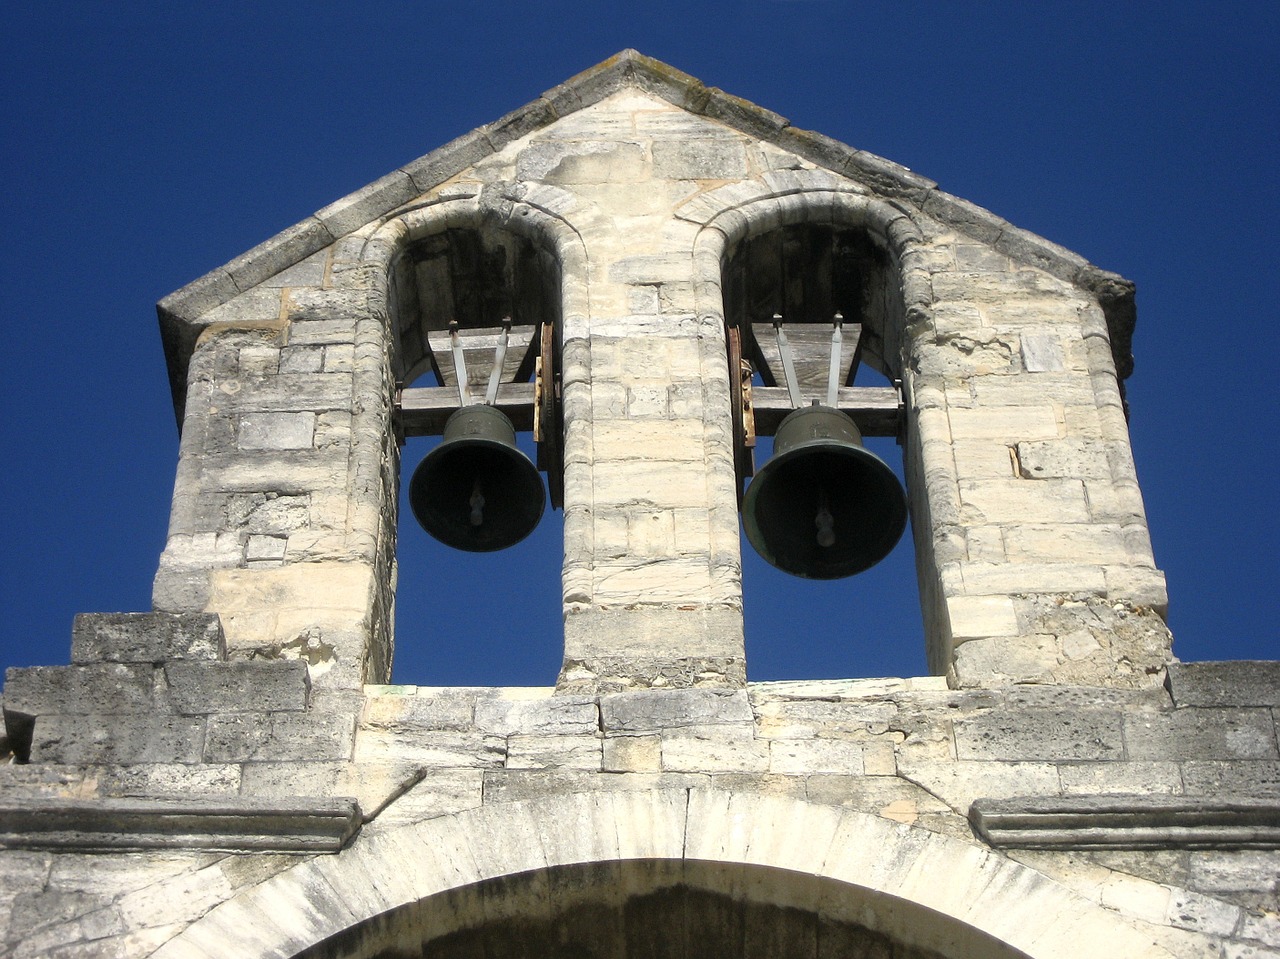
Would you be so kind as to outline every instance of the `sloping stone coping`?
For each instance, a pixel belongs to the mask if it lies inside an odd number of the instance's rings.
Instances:
[[[187,366],[205,314],[365,225],[386,216],[512,142],[626,88],[640,89],[690,112],[795,153],[821,167],[863,184],[879,196],[915,207],[936,220],[1097,295],[1106,316],[1120,380],[1132,372],[1130,347],[1136,316],[1133,284],[1030,232],[1016,227],[989,211],[938,189],[938,184],[898,164],[817,133],[793,127],[786,118],[702,82],[662,62],[627,49],[555,87],[532,102],[433,151],[337,201],[161,300],[157,307],[178,420],[183,416]]]
[[[1155,848],[1280,848],[1280,800],[1251,798],[1229,799],[1131,795],[1065,797],[1018,797],[1003,799],[979,799],[970,806],[969,819],[977,834],[993,847],[1073,849],[1108,848],[1146,849]]]
[[[81,851],[161,848],[312,853],[337,852],[356,834],[362,821],[359,806],[352,798],[301,798],[285,800],[257,799],[166,800],[137,798],[96,800],[36,799],[0,804],[0,847]]]

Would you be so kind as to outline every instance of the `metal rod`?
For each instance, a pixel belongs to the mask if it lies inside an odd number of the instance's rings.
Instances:
[[[455,375],[457,383],[460,404],[464,407],[472,405],[470,395],[465,359],[465,354],[461,344],[457,320],[451,320],[449,324],[450,343]]]
[[[827,406],[835,409],[838,405],[838,393],[840,385],[840,374],[842,343],[842,326],[843,316],[838,311],[834,316],[827,393]]]
[[[773,314],[773,322],[777,343],[781,358],[786,385],[792,406],[798,409],[803,405],[803,399],[801,395],[788,340],[782,328],[782,318],[780,314]]]
[[[485,403],[491,406],[496,405],[497,397],[505,360],[508,344],[508,338],[512,322],[511,317],[503,317],[502,328],[495,351],[494,361],[487,387]]]

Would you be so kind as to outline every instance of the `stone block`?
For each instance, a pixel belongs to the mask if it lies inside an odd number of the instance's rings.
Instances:
[[[502,765],[506,757],[506,740],[500,737],[484,736],[473,733],[459,733],[398,728],[394,730],[362,729],[357,736],[355,752],[356,763],[377,762],[405,762],[433,768],[494,768]]]
[[[1120,711],[1116,709],[1078,706],[1069,708],[1001,709],[970,717],[955,719],[954,726],[957,759],[964,760],[1054,761],[1069,760],[1123,760],[1125,756],[1125,739]]]
[[[1217,662],[1171,663],[1168,667],[1166,685],[1176,706],[1263,706],[1280,707],[1280,661],[1221,661]]]
[[[1186,708],[1165,712],[1145,712],[1125,716],[1124,732],[1129,758],[1137,760],[1171,760],[1278,759],[1274,721],[1270,710],[1265,708]]]
[[[240,290],[246,290],[255,285],[269,282],[271,278],[292,267],[332,242],[333,236],[320,221],[313,217],[309,217],[228,262],[225,268]]]
[[[450,690],[430,690],[413,687],[380,687],[387,692],[375,692],[379,687],[366,686],[366,696],[360,726],[386,729],[402,726],[433,730],[445,730],[460,731],[472,728],[476,696]],[[397,689],[407,690],[404,694],[392,694]]]
[[[960,814],[965,814],[976,799],[987,797],[994,798],[1033,795],[1056,796],[1060,790],[1057,764],[1050,762],[936,761],[904,760],[899,761],[900,775],[906,780],[919,786]]]
[[[1168,924],[1176,928],[1186,929],[1218,936],[1232,936],[1244,916],[1239,907],[1208,896],[1186,890],[1174,890],[1165,920]]]
[[[777,774],[802,775],[813,773],[826,773],[860,775],[864,772],[864,758],[861,744],[850,740],[828,739],[785,740],[775,739],[769,741],[769,772]]]
[[[323,368],[325,356],[325,347],[316,345],[287,347],[279,352],[279,359],[278,372],[286,374],[303,374],[320,372]]]
[[[36,717],[58,714],[78,715],[95,714],[146,714],[154,711],[155,668],[148,664],[108,663],[79,666],[46,666],[8,669],[6,677],[4,707],[7,712]]]
[[[343,713],[319,714],[312,712],[284,712],[280,713],[242,712],[209,717],[207,739],[204,752],[204,762],[236,762],[306,760],[345,760],[351,758],[355,734],[355,715]]]
[[[287,412],[283,413],[246,413],[241,418],[237,445],[243,450],[290,450],[311,448],[314,435],[316,414],[309,412]]]
[[[418,782],[402,794],[395,796],[378,816],[378,824],[383,827],[424,820],[480,806],[483,800],[483,779],[485,772],[479,769],[454,769],[437,772],[433,771],[421,774]],[[357,776],[361,767],[352,767]]]
[[[589,609],[571,612],[565,617],[565,642],[566,660],[624,656],[628,653],[653,659],[667,658],[673,661],[703,657],[743,660],[742,611],[722,608],[668,609],[644,607],[633,609]]]
[[[538,736],[592,736],[598,732],[600,727],[598,711],[594,697],[565,695],[553,697],[548,689],[546,697],[535,699],[484,698],[477,701],[475,708],[475,727],[483,734],[499,736],[529,735]]]
[[[1020,338],[1020,349],[1024,369],[1028,372],[1059,372],[1065,370],[1065,358],[1060,339],[1052,334],[1043,334],[1023,333]]]
[[[613,736],[603,740],[603,755],[602,770],[608,772],[624,772],[629,773],[661,771],[661,737],[656,735],[646,736]]]
[[[816,774],[805,778],[806,796],[810,801],[850,808],[906,823],[912,823],[924,816],[953,815],[949,806],[920,786],[895,776],[871,776],[840,774]]]
[[[300,660],[286,661],[247,661],[212,663],[176,662],[167,664],[164,671],[169,687],[170,701],[177,712],[184,715],[199,715],[230,712],[268,712],[302,710],[306,708],[310,685],[306,663]]]
[[[494,152],[494,148],[482,130],[474,130],[406,165],[402,169],[412,180],[416,190],[423,192],[432,189],[470,165],[483,159]]]
[[[148,613],[81,613],[74,618],[72,633],[71,661],[76,664],[103,662],[138,663],[158,663],[174,659],[215,660],[226,658],[225,640],[218,615],[214,613]]]
[[[709,774],[657,773],[640,772],[627,775],[607,775],[581,770],[551,769],[547,770],[485,770],[483,791],[485,804],[529,800],[562,793],[625,792],[634,790],[681,789],[707,785],[710,781]]]
[[[744,737],[725,737],[712,735],[688,735],[678,729],[674,735],[661,737],[661,759],[663,771],[670,772],[705,773],[728,772],[763,773],[770,771],[770,742]]]
[[[419,191],[409,174],[401,170],[396,170],[361,189],[317,211],[314,216],[328,231],[335,238],[351,233],[395,207],[413,198]]]
[[[952,596],[945,599],[951,636],[954,642],[960,643],[968,640],[996,636],[1015,636],[1019,632],[1017,616],[1012,599],[1006,596]]]
[[[89,780],[97,784],[97,795],[104,797],[121,797],[142,795],[179,797],[197,795],[207,796],[236,794],[240,791],[242,766],[235,764],[162,762],[158,763],[136,763],[120,766],[98,766],[86,767]]]
[[[73,764],[200,763],[205,736],[205,720],[201,717],[187,717],[139,714],[100,714],[96,715],[55,715],[39,718],[35,724],[31,752],[31,762]]]
[[[1015,449],[1019,472],[1023,479],[1044,479],[1068,477],[1113,479],[1108,457],[1107,444],[1096,440],[1074,439],[1060,439],[1043,441],[1024,441],[1016,444]]]
[[[507,740],[506,767],[510,769],[542,769],[557,768],[599,771],[602,765],[602,747],[600,739],[584,736],[546,735],[512,735]]]
[[[1101,596],[1106,593],[1106,577],[1103,569],[1092,565],[1068,563],[1009,563],[997,564],[972,562],[949,564],[943,567],[943,581],[949,592],[961,592],[972,595],[1058,593]]]
[[[1131,560],[1122,529],[1118,525],[1094,523],[1063,523],[1036,525],[1027,522],[1003,528],[1002,538],[1009,559],[1016,562],[1029,563],[1062,562],[1085,564],[1104,564],[1123,563]]]
[[[835,702],[816,700],[765,702],[756,705],[758,734],[765,738],[794,740],[810,738],[866,740],[886,734],[898,716],[899,708],[893,701]]]
[[[1132,794],[1178,794],[1184,791],[1180,767],[1174,762],[1128,761],[1129,762],[1073,763],[1063,764],[1059,769],[1064,795]]]
[[[951,434],[954,440],[982,439],[1008,442],[1032,439],[1053,439],[1059,436],[1058,419],[1052,406],[1046,402],[1042,405],[971,408],[952,408],[948,412]]]
[[[745,150],[742,142],[721,138],[705,139],[683,139],[655,140],[652,145],[654,176],[672,179],[734,179],[744,177],[747,171]]]
[[[1082,483],[1077,479],[1047,479],[1039,482],[1010,478],[990,478],[981,480],[963,479],[959,484],[961,503],[966,514],[982,522],[996,524],[1010,524],[1032,522],[1084,523],[1090,519],[1089,506]]]
[[[617,732],[645,732],[699,725],[732,724],[754,724],[754,716],[745,690],[713,689],[658,689],[613,694],[600,698],[601,725],[606,734]]]

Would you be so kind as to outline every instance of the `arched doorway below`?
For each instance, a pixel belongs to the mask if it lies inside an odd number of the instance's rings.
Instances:
[[[918,905],[873,894],[816,877],[770,867],[681,860],[618,860],[549,868],[493,879],[437,895],[372,918],[302,952],[296,959],[627,959],[953,959],[982,956],[994,959],[1018,959],[1026,954],[983,933]],[[912,920],[928,940],[948,942],[946,952],[910,943],[866,924],[885,909],[915,913]]]

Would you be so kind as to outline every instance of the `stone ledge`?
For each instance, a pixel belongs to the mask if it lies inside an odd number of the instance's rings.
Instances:
[[[78,613],[73,621],[71,662],[77,666],[109,662],[136,664],[154,664],[177,659],[208,661],[224,660],[226,656],[225,638],[219,616],[215,613],[187,613],[138,612],[134,613]]]
[[[1221,798],[1117,794],[1101,796],[1057,797],[1014,797],[1006,799],[978,799],[971,805],[968,818],[978,836],[994,847],[1073,849],[1115,848],[1120,849],[1206,849],[1280,848],[1280,800],[1252,798]]]
[[[257,799],[219,799],[165,800],[144,798],[96,800],[37,799],[0,803],[0,848],[76,852],[161,848],[210,850],[234,852],[263,851],[302,853],[331,853],[339,851],[361,827],[362,815],[355,799],[298,797],[287,800]]]
[[[1173,663],[1168,666],[1166,684],[1176,707],[1231,706],[1280,706],[1280,661],[1217,661],[1213,662]]]

